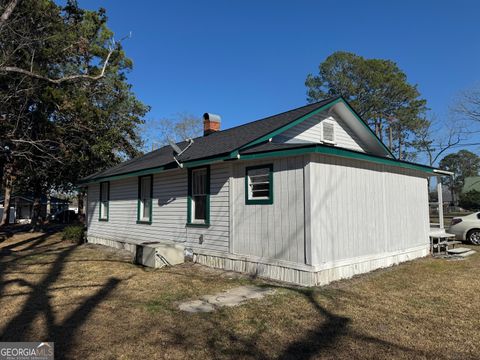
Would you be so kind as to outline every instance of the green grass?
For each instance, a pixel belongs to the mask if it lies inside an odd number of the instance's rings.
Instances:
[[[478,305],[480,301],[480,257],[478,253],[462,261],[452,261],[428,257],[317,288],[294,287],[189,264],[164,269],[152,270],[132,265],[126,257],[101,247],[60,242],[60,235],[53,235],[40,244],[29,248],[28,237],[36,234],[16,235],[0,244],[0,249],[7,246],[13,253],[0,256],[0,341],[54,341],[58,358],[115,359],[169,358],[174,359],[278,359],[370,359],[374,358],[405,359],[420,358],[443,359],[480,359],[480,333],[478,329]],[[275,293],[258,300],[249,301],[238,307],[220,309],[211,313],[191,314],[178,310],[178,302],[195,299],[246,284],[275,288]]]

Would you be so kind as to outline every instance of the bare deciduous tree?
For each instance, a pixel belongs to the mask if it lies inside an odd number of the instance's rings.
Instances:
[[[171,118],[165,118],[157,120],[151,120],[145,123],[142,132],[145,145],[145,151],[149,151],[160,146],[167,145],[169,140],[176,142],[184,141],[189,138],[194,138],[202,135],[203,129],[203,120],[188,113],[181,113]]]
[[[474,87],[461,93],[454,109],[455,112],[462,117],[480,123],[480,84]]]

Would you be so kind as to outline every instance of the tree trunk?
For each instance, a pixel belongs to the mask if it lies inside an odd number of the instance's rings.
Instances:
[[[3,185],[4,191],[4,210],[0,222],[0,226],[7,225],[9,222],[10,214],[11,198],[13,186],[14,176],[14,168],[13,164],[6,163],[4,167]]]
[[[393,133],[391,125],[389,127],[389,149],[392,153],[393,151]]]
[[[398,132],[398,159],[401,160],[402,160],[403,155],[402,148],[402,136],[401,129],[399,129]]]
[[[79,217],[82,217],[84,214],[84,197],[85,195],[83,190],[79,190],[77,197],[78,205],[78,213]]]
[[[33,213],[32,220],[31,218],[32,231],[37,231],[40,229],[41,223],[41,199],[42,191],[40,183],[37,180],[34,186],[34,194]]]
[[[1,29],[10,16],[13,11],[17,5],[19,1],[20,0],[11,0],[5,8],[3,13],[0,17],[0,29]]]

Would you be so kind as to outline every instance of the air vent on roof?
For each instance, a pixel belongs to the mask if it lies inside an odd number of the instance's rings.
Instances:
[[[322,123],[322,141],[326,143],[335,144],[335,123],[331,121],[326,121],[325,119]]]

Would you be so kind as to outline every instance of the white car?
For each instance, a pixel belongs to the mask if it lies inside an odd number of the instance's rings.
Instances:
[[[453,217],[450,227],[447,232],[455,235],[457,240],[467,240],[476,245],[480,245],[480,211],[466,216],[458,217]]]

